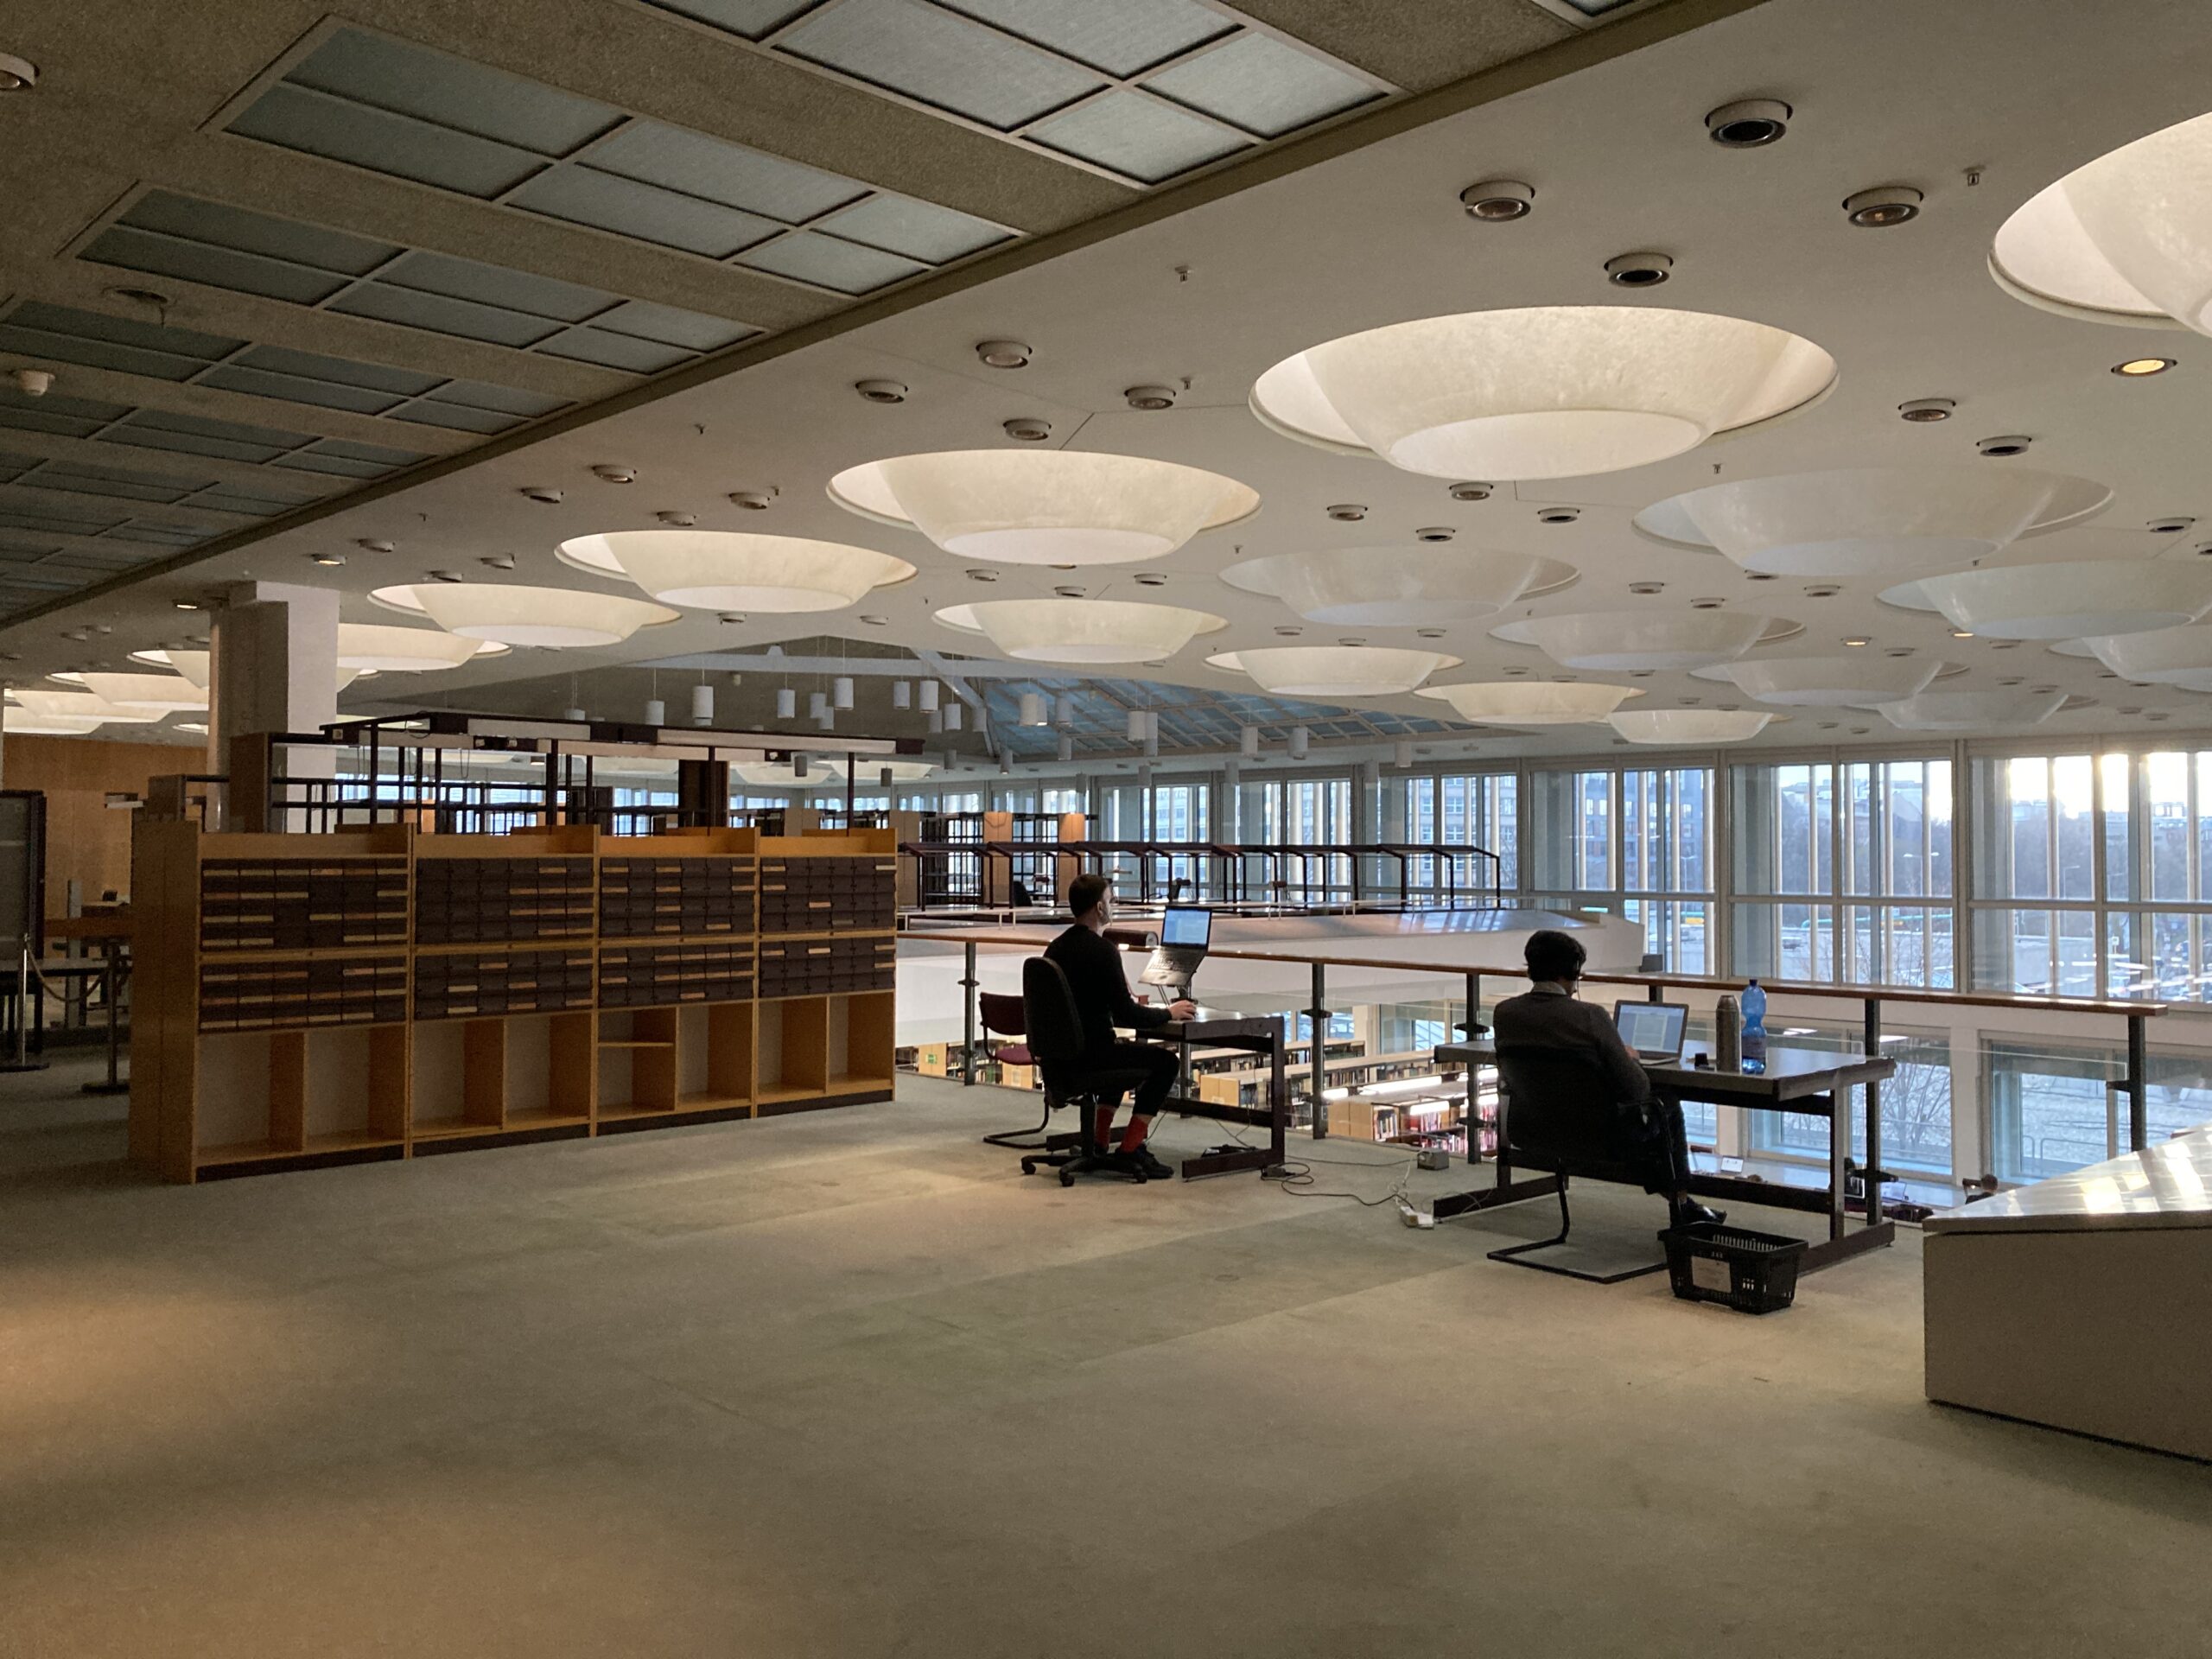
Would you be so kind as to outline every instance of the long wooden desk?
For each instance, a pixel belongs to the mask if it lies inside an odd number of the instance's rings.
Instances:
[[[1176,1046],[1180,1062],[1179,1087],[1162,1109],[1182,1115],[1266,1128],[1270,1132],[1268,1147],[1220,1150],[1183,1160],[1179,1170],[1185,1179],[1281,1165],[1286,1158],[1289,1109],[1282,1017],[1239,1015],[1202,1009],[1195,1019],[1147,1028],[1135,1036]],[[1266,1055],[1269,1061],[1268,1102],[1265,1109],[1198,1099],[1191,1087],[1190,1055],[1194,1046],[1238,1050]]]
[[[1842,1053],[1777,1046],[1760,1071],[1676,1065],[1645,1067],[1655,1095],[1663,1098],[1826,1117],[1829,1123],[1828,1183],[1825,1188],[1802,1187],[1720,1175],[1693,1174],[1689,1190],[1696,1196],[1827,1214],[1827,1237],[1810,1243],[1800,1271],[1813,1271],[1895,1241],[1895,1224],[1879,1215],[1878,1182],[1871,1183],[1867,1217],[1857,1229],[1847,1228],[1845,1160],[1850,1143],[1847,1122],[1837,1104],[1843,1090],[1858,1084],[1884,1081],[1893,1074],[1896,1063],[1879,1054]],[[1433,1207],[1438,1219],[1553,1194],[1560,1177],[1515,1180],[1506,1125],[1510,1106],[1501,1094],[1497,1173],[1494,1185],[1439,1198]],[[1486,1039],[1438,1046],[1437,1064],[1471,1066],[1496,1063],[1495,1043]],[[1879,1170],[1879,1124],[1869,1113],[1865,1128],[1868,1169]],[[1471,1123],[1470,1152],[1478,1143]]]

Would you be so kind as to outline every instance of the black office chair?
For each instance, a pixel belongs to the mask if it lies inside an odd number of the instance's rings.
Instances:
[[[1572,1228],[1567,1192],[1572,1176],[1643,1187],[1650,1166],[1640,1154],[1628,1112],[1615,1098],[1613,1085],[1595,1058],[1581,1052],[1529,1046],[1500,1048],[1496,1056],[1500,1084],[1497,1130],[1501,1154],[1514,1165],[1552,1172],[1560,1207],[1560,1230],[1554,1236],[1491,1251],[1488,1259],[1607,1285],[1665,1269],[1665,1259],[1607,1275],[1528,1258],[1535,1253],[1566,1243]]]
[[[1039,956],[1024,962],[1022,1001],[1029,1048],[1039,1067],[1048,1098],[1077,1107],[1079,1128],[1072,1146],[1026,1155],[1020,1160],[1025,1176],[1045,1166],[1058,1170],[1062,1186],[1071,1186],[1077,1173],[1104,1173],[1142,1183],[1143,1173],[1120,1164],[1097,1151],[1095,1136],[1097,1110],[1103,1100],[1109,1108],[1145,1079],[1143,1071],[1132,1069],[1092,1071],[1083,1066],[1084,1042],[1080,1018],[1069,982],[1058,965]]]

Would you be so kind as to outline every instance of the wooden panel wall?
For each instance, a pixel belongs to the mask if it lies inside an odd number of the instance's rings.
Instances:
[[[96,900],[108,888],[129,897],[132,812],[105,807],[108,791],[143,794],[150,775],[204,771],[205,755],[196,745],[141,743],[10,734],[0,753],[0,780],[8,788],[41,791],[48,799],[48,914],[64,913],[67,880],[79,880],[86,900]]]

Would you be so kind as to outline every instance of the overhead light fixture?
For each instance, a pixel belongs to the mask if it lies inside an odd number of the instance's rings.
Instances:
[[[1173,407],[1179,398],[1175,388],[1156,385],[1144,385],[1128,388],[1124,393],[1125,399],[1131,409],[1147,411],[1159,411]]]
[[[198,601],[188,600],[178,600],[172,602],[175,609],[185,612],[198,612],[201,607]]]
[[[1033,355],[1032,348],[1025,343],[1004,340],[991,340],[980,342],[975,347],[977,357],[986,366],[1003,370],[1021,368],[1030,362]]]
[[[1099,665],[1157,662],[1177,652],[1198,635],[1217,632],[1228,626],[1224,617],[1192,609],[1141,602],[1088,600],[1039,599],[987,601],[949,607],[936,613],[938,621],[950,627],[985,634],[1001,652],[1017,660]]]
[[[650,698],[645,703],[643,712],[643,724],[655,728],[664,728],[668,721],[665,701],[658,698]]]
[[[918,704],[921,710],[927,712],[938,710],[940,705],[940,683],[934,680],[921,681],[918,689]]]
[[[893,710],[909,710],[912,705],[912,688],[911,681],[899,680],[893,683],[891,702]]]
[[[902,383],[885,378],[870,378],[856,382],[854,388],[863,399],[874,404],[888,405],[903,404],[908,397],[908,388]]]
[[[1866,637],[1851,637],[1842,639],[1841,643],[1847,647],[1863,647],[1872,643]]]
[[[1508,222],[1525,218],[1531,213],[1535,192],[1529,184],[1511,181],[1490,181],[1471,185],[1461,192],[1459,198],[1469,217],[1485,223]]]
[[[1559,590],[1575,580],[1574,568],[1557,561],[1484,550],[1443,551],[1424,545],[1365,547],[1278,555],[1235,563],[1221,573],[1221,581],[1239,590],[1277,598],[1306,620],[1350,626],[1391,626],[1481,620],[1522,600]]]
[[[1699,745],[1741,742],[1757,735],[1777,717],[1769,712],[1688,709],[1619,711],[1607,717],[1607,721],[1623,739],[1633,744],[1652,746]]]
[[[1636,515],[1635,528],[1655,539],[1685,547],[1718,550],[1744,569],[1792,576],[1879,576],[1903,570],[1936,571],[1980,560],[2018,540],[2073,525],[2103,510],[2113,498],[2110,488],[2091,480],[2032,469],[1979,469],[1958,464],[1948,467],[1856,468],[1751,478],[1700,488],[1656,503]]]
[[[312,563],[327,568],[344,566],[346,560],[343,555],[330,551],[319,551],[310,553],[307,556]]]
[[[2145,357],[2128,359],[2112,366],[2111,373],[2126,378],[2144,378],[2162,373],[2177,365],[2177,359],[2162,357]]]
[[[855,684],[850,676],[838,676],[832,680],[831,705],[837,711],[850,711],[855,707]]]
[[[1709,111],[1704,119],[1709,139],[1723,147],[1739,149],[1763,147],[1781,139],[1793,114],[1792,105],[1780,100],[1761,98],[1733,101]]]
[[[448,632],[467,639],[491,640],[505,645],[560,648],[604,646],[620,643],[641,628],[676,621],[680,613],[644,601],[582,590],[487,583],[435,582],[374,589],[372,600],[390,608],[423,613]]]
[[[1210,665],[1242,671],[1269,695],[1277,696],[1360,698],[1389,696],[1412,691],[1433,672],[1459,664],[1460,658],[1439,652],[1397,647],[1326,645],[1264,647],[1217,654],[1207,659]]]
[[[2092,636],[2082,641],[2094,658],[2120,677],[2136,683],[2173,686],[2193,691],[2212,691],[2212,626],[2186,626],[2113,636]]]
[[[1125,723],[1125,732],[1128,741],[1134,742],[1142,742],[1148,729],[1146,711],[1139,709],[1129,709],[1127,714]]]
[[[1071,733],[1064,730],[1058,733],[1056,746],[1056,754],[1058,760],[1065,762],[1072,760],[1074,753],[1074,741]]]
[[[775,695],[775,715],[778,719],[789,720],[796,717],[797,707],[795,689],[786,686],[778,690]]]
[[[941,709],[944,730],[957,732],[964,728],[966,711],[965,704],[957,698],[947,700]]]
[[[1262,734],[1259,727],[1248,725],[1240,728],[1240,749],[1242,756],[1248,760],[1255,760],[1260,757],[1262,744]]]
[[[1518,680],[1424,687],[1415,695],[1448,703],[1464,721],[1480,724],[1541,727],[1595,723],[1602,721],[1628,699],[1643,695],[1637,690],[1595,683]]]
[[[503,654],[510,648],[493,641],[465,639],[438,630],[380,625],[341,623],[338,626],[336,659],[339,667],[378,672],[426,672],[456,668],[479,657]]]
[[[1290,730],[1287,745],[1288,756],[1294,760],[1303,761],[1309,756],[1310,729],[1303,724],[1294,726]]]
[[[12,705],[0,708],[0,727],[8,736],[29,735],[84,736],[97,731],[105,721],[99,716],[41,715]]]
[[[1952,731],[1978,733],[1994,728],[2036,725],[2056,712],[2065,703],[2064,693],[2009,690],[1980,691],[1924,691],[1910,699],[1879,706],[1878,712],[1895,728],[1916,731]]]
[[[139,673],[86,671],[80,679],[89,693],[108,704],[169,712],[189,709],[206,709],[210,703],[206,684],[196,684],[179,673]]]
[[[808,717],[817,721],[830,711],[827,690],[815,690],[809,693]]]
[[[2123,324],[2171,322],[2212,334],[2212,200],[2206,188],[2212,174],[2212,115],[2202,115],[2152,133],[2076,168],[2036,194],[2006,219],[1994,238],[1988,266],[1999,285],[2026,302],[2075,317]]]
[[[1335,453],[1379,457],[1404,470],[1440,477],[1539,480],[1618,471],[1669,458],[1724,432],[1739,432],[1807,407],[1834,385],[1836,364],[1824,350],[1786,331],[1730,317],[1653,307],[1553,306],[1446,315],[1388,326],[1316,345],[1269,368],[1253,386],[1250,406],[1262,422],[1281,434]]]
[[[12,54],[0,53],[0,94],[26,91],[35,87],[38,79],[38,70],[28,60]]]
[[[1953,638],[1962,639],[1967,639],[1976,637],[1971,630],[1955,628],[1950,631]]]
[[[599,574],[624,576],[664,603],[694,608],[788,613],[841,609],[855,603],[875,587],[904,581],[916,574],[912,563],[872,550],[832,542],[754,533],[692,530],[613,531],[562,542],[556,554],[566,563]]]
[[[1533,645],[1566,668],[1607,671],[1690,669],[1737,658],[1763,641],[1784,637],[1796,625],[1763,615],[1723,610],[1687,611],[1631,610],[1568,613],[1520,620],[1491,630],[1492,636],[1512,644]]]
[[[1020,442],[1043,442],[1050,437],[1052,430],[1050,423],[1041,419],[1032,417],[1020,417],[1008,420],[1002,423],[1002,429],[1007,436]]]
[[[1722,664],[1698,671],[1698,677],[1725,681],[1760,702],[1785,707],[1866,707],[1907,699],[1918,694],[1934,681],[1944,665],[1934,659],[1879,658],[1814,657],[1760,659]]]
[[[1059,450],[992,449],[908,455],[869,463],[839,473],[828,486],[832,500],[864,518],[920,532],[940,547],[960,555],[1008,563],[1078,566],[1141,562],[1170,554],[1199,531],[1240,521],[1258,510],[1258,494],[1233,480],[1196,468],[1141,457]]]
[[[690,688],[691,724],[696,728],[711,727],[714,720],[715,704],[715,690],[711,684],[702,681]]]
[[[1897,406],[1900,417],[1909,423],[1936,423],[1949,419],[1956,408],[1955,400],[1942,397],[1929,397],[1909,400]]]
[[[1671,257],[1663,253],[1646,251],[1620,255],[1605,261],[1604,270],[1609,283],[1616,286],[1640,289],[1658,286],[1669,279],[1673,263]]]
[[[1987,638],[2054,640],[2144,632],[2182,626],[2212,610],[2212,573],[2200,565],[2159,561],[2105,560],[1996,566],[1922,579],[1916,586],[1954,626]]]
[[[8,693],[22,708],[39,719],[62,721],[92,721],[94,724],[154,724],[179,709],[206,707],[202,704],[167,703],[153,706],[140,704],[118,705],[88,690],[57,691],[23,687]]]
[[[1047,704],[1042,694],[1035,692],[1022,692],[1020,697],[1018,723],[1026,727],[1043,727],[1048,724]]]
[[[1063,693],[1056,697],[1052,724],[1062,728],[1072,728],[1076,720],[1076,702],[1072,695]]]
[[[1846,198],[1841,205],[1852,226],[1865,228],[1886,228],[1909,222],[1919,215],[1924,194],[1910,186],[1890,185],[1863,190]]]

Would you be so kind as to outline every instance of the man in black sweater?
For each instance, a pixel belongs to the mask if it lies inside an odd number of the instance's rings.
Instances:
[[[1176,1055],[1164,1046],[1118,1040],[1116,1027],[1139,1031],[1193,1017],[1195,1007],[1182,1000],[1165,1007],[1138,1003],[1131,995],[1119,952],[1102,937],[1111,918],[1110,889],[1103,875],[1087,873],[1076,877],[1068,889],[1073,923],[1046,949],[1045,957],[1059,967],[1069,982],[1084,1032],[1084,1069],[1141,1071],[1147,1077],[1136,1087],[1133,1116],[1122,1137],[1118,1153],[1112,1152],[1111,1122],[1119,1098],[1101,1099],[1095,1121],[1097,1149],[1141,1169],[1148,1179],[1167,1179],[1174,1172],[1150,1154],[1146,1144],[1151,1121],[1171,1092],[1179,1070]]]

